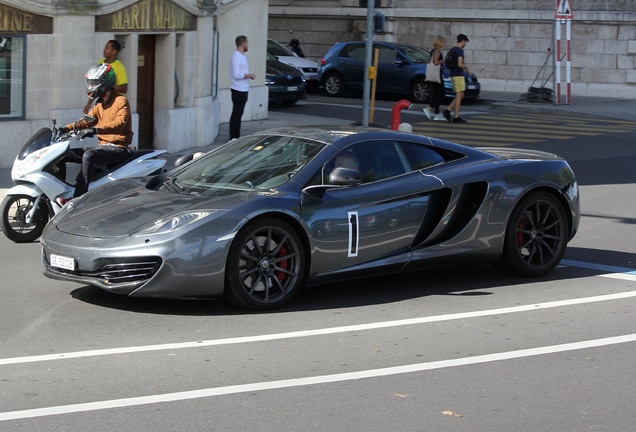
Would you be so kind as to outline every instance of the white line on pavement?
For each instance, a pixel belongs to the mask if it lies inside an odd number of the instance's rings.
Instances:
[[[414,318],[363,324],[280,333],[209,340],[127,347],[72,352],[43,355],[28,356],[0,359],[0,365],[24,364],[28,363],[121,354],[135,353],[166,350],[172,350],[237,344],[326,335],[358,331],[363,331],[429,323],[516,313],[559,307],[615,300],[636,297],[636,290],[618,293],[589,297],[547,302],[495,309]]]
[[[555,345],[475,356],[399,366],[320,376],[263,382],[154,395],[76,404],[32,409],[0,413],[0,421],[15,420],[118,408],[197,399],[216,396],[295,387],[347,381],[381,377],[453,367],[472,365],[549,354],[634,342],[636,341],[636,333],[620,336]]]

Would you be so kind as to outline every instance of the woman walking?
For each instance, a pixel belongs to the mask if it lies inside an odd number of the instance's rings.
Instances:
[[[431,59],[427,69],[427,75],[426,79],[431,93],[430,96],[430,103],[429,107],[424,108],[423,111],[429,120],[437,120],[435,121],[445,120],[444,116],[440,114],[440,106],[445,98],[445,92],[441,70],[441,66],[444,62],[444,57],[441,51],[444,47],[445,43],[445,39],[441,36],[437,36],[434,41],[434,47],[431,51],[430,55]],[[429,69],[432,73],[428,73]]]

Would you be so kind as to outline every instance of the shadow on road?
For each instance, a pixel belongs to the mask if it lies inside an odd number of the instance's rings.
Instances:
[[[606,273],[605,271],[573,267],[560,267],[547,277],[531,279],[507,276],[490,265],[463,265],[413,273],[399,274],[334,283],[313,287],[302,292],[287,306],[277,310],[262,313],[282,313],[304,311],[343,309],[393,303],[431,296],[485,296],[494,295],[491,290],[503,287],[589,277]],[[98,288],[86,286],[72,291],[71,295],[77,300],[103,307],[134,312],[153,314],[192,316],[214,316],[255,314],[256,312],[246,311],[236,308],[221,300],[176,300],[135,298],[112,294]],[[633,268],[636,261],[636,255],[622,252],[581,248],[568,248],[566,255],[567,259],[611,266]]]

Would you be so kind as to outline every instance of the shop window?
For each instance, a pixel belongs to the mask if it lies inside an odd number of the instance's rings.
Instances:
[[[4,119],[8,118],[12,119],[24,117],[25,77],[25,36],[6,36],[0,35],[0,119]]]

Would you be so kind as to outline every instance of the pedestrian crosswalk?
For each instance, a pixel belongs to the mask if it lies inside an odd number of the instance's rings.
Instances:
[[[444,121],[421,121],[412,124],[414,133],[425,135],[461,144],[473,146],[502,146],[534,143],[552,140],[562,140],[611,134],[616,133],[636,133],[636,121],[569,115],[547,114],[506,113],[494,112],[494,114],[477,114],[465,117],[469,122],[465,124],[454,124]]]

